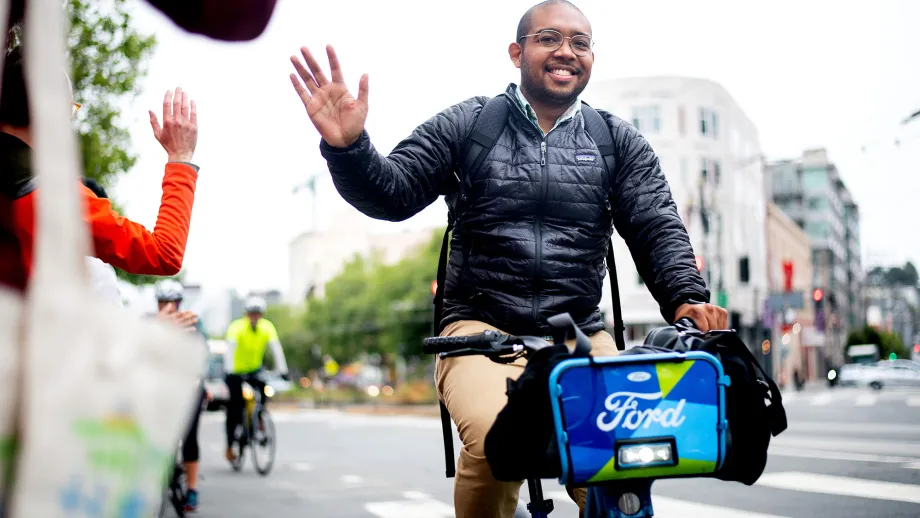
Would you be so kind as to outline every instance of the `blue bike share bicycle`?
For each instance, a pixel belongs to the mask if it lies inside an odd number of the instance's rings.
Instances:
[[[657,479],[681,477],[711,476],[721,467],[726,455],[725,387],[730,383],[719,360],[711,354],[701,351],[652,353],[593,358],[588,355],[590,341],[567,313],[550,318],[549,322],[555,331],[553,344],[539,337],[505,335],[492,330],[470,336],[425,338],[423,351],[443,357],[483,355],[501,364],[575,338],[575,354],[555,365],[549,375],[549,389],[546,395],[550,400],[561,471],[560,484],[588,487],[585,518],[645,518],[654,516],[651,494],[652,483]],[[534,518],[547,518],[553,507],[551,500],[544,500],[540,479],[528,479],[530,502],[528,510]],[[675,325],[681,333],[699,333],[690,319],[682,319]],[[453,460],[452,450],[446,459],[450,477]],[[448,421],[445,434],[451,433]]]

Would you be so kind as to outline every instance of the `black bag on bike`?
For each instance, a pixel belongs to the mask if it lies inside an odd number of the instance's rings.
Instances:
[[[549,375],[558,363],[573,356],[566,345],[557,345],[539,350],[532,354],[524,371],[516,380],[507,379],[507,404],[500,412],[485,438],[484,451],[493,476],[499,481],[518,481],[530,478],[557,478],[562,474],[555,437],[551,404],[549,396]]]
[[[643,345],[629,349],[623,354],[643,354],[669,352],[703,351],[711,354],[721,362],[725,373],[732,382],[725,388],[726,402],[726,418],[728,422],[726,457],[722,466],[714,475],[718,480],[735,481],[751,486],[757,481],[765,469],[771,436],[776,436],[787,428],[787,420],[780,391],[775,383],[765,372],[735,331],[718,331],[707,333],[682,333],[673,325],[651,330]]]

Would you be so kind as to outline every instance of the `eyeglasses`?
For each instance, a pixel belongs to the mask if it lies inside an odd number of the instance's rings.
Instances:
[[[547,51],[553,52],[559,49],[562,45],[565,39],[569,39],[571,48],[574,53],[579,56],[586,56],[591,52],[593,45],[592,39],[586,35],[577,35],[573,37],[563,36],[560,32],[550,29],[546,29],[536,33],[523,36],[518,40],[533,36],[537,36],[537,43],[541,45]]]
[[[72,102],[72,117],[75,116],[78,111],[81,107],[82,106],[81,104],[76,102]]]

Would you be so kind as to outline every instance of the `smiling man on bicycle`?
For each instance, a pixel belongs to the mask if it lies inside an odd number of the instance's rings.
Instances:
[[[276,329],[272,323],[263,317],[266,309],[266,300],[257,296],[252,296],[245,301],[244,308],[246,315],[232,322],[229,326],[226,334],[227,348],[225,359],[225,367],[227,374],[225,378],[229,393],[229,401],[226,412],[226,436],[227,440],[226,457],[231,463],[237,458],[232,448],[236,427],[242,423],[244,407],[242,385],[244,381],[251,385],[259,394],[262,406],[266,405],[265,383],[260,377],[266,348],[270,346],[277,369],[285,379],[289,379],[288,368]]]
[[[301,50],[307,66],[292,56],[297,74],[290,77],[322,139],[320,146],[339,194],[354,207],[372,218],[393,221],[407,220],[442,196],[460,192],[462,212],[451,206],[454,220],[440,325],[440,335],[472,335],[491,328],[518,335],[549,335],[548,317],[567,311],[591,339],[593,354],[614,355],[618,352],[599,312],[608,242],[614,226],[628,245],[640,272],[668,323],[688,315],[704,330],[726,327],[727,311],[707,303],[710,294],[695,266],[694,253],[654,151],[636,129],[610,113],[583,106],[578,97],[588,83],[594,59],[591,24],[570,2],[554,0],[536,5],[524,14],[508,51],[512,63],[521,70],[521,86],[512,85],[496,99],[507,104],[507,122],[478,169],[463,170],[467,138],[489,98],[477,96],[446,109],[419,126],[387,156],[376,151],[364,127],[368,109],[368,78],[362,76],[356,99],[347,90],[335,52],[328,46],[331,82],[306,47]],[[457,468],[454,498],[457,518],[513,517],[522,482],[498,482],[493,477],[482,450],[485,436],[506,402],[506,379],[519,377],[525,362],[502,366],[480,355],[439,359],[435,375],[439,395],[457,426],[463,444]],[[601,150],[585,129],[589,116],[612,135],[612,149]],[[608,175],[605,164],[612,151],[615,167]],[[584,491],[576,491],[576,501],[583,507]]]

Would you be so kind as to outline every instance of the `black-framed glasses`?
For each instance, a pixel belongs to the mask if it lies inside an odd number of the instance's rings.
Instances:
[[[592,50],[593,46],[593,42],[590,36],[584,35],[577,35],[572,37],[568,37],[555,30],[550,29],[546,29],[537,33],[522,36],[519,40],[525,38],[536,36],[536,42],[547,51],[552,52],[558,50],[566,39],[570,40],[570,46],[575,54],[581,56],[587,56]]]

